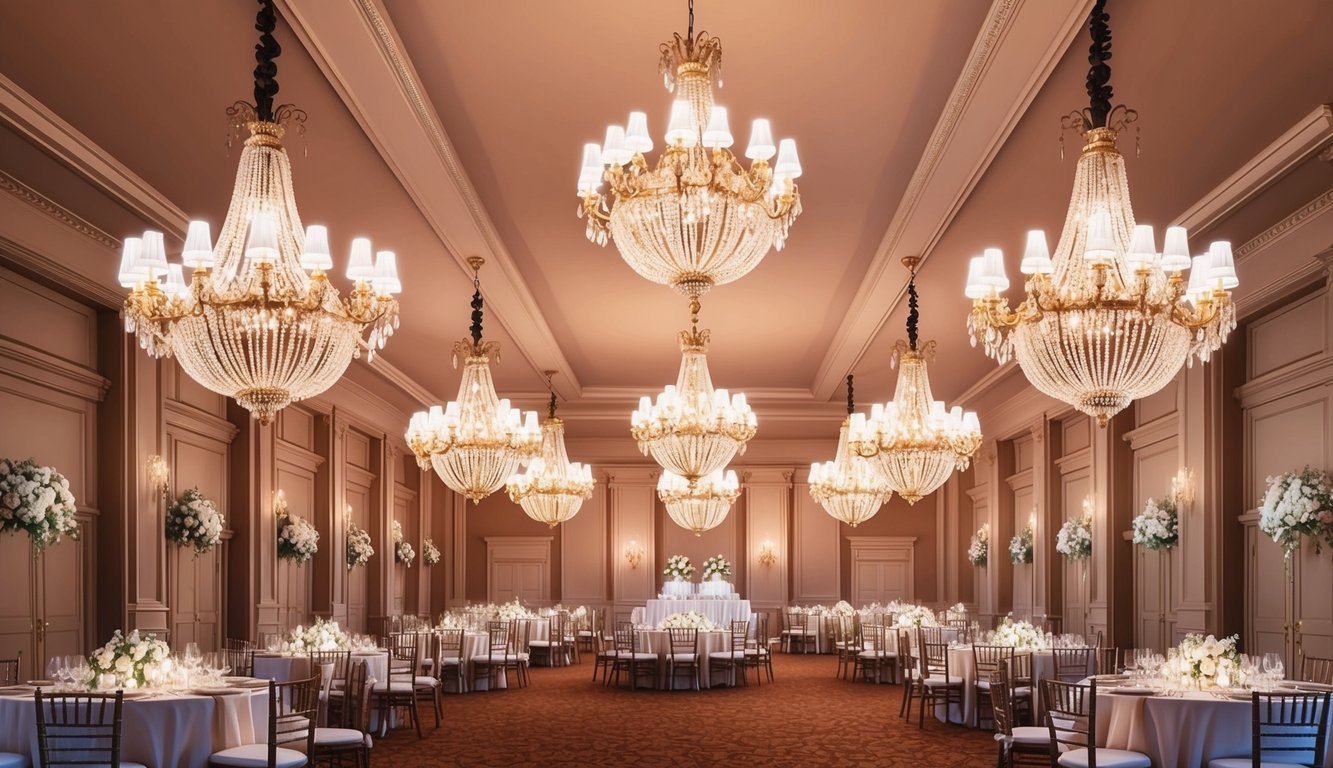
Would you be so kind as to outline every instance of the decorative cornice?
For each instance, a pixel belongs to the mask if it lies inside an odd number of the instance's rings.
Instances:
[[[21,379],[25,379],[46,387],[93,402],[101,402],[110,389],[112,382],[94,371],[37,349],[0,336],[0,362],[4,363],[3,369]]]
[[[1239,262],[1268,245],[1269,243],[1286,235],[1289,231],[1299,227],[1333,203],[1333,189],[1330,189],[1268,228],[1236,249],[1235,258]]]
[[[120,241],[24,183],[6,172],[0,169],[0,189],[31,205],[50,217],[96,242],[114,251],[120,248]]]

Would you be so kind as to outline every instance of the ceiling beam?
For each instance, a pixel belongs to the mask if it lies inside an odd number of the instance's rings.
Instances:
[[[501,239],[466,172],[385,9],[378,0],[278,0],[279,8],[299,39],[458,266],[470,276],[466,258],[479,255],[487,260],[486,296],[489,307],[514,340],[520,354],[536,373],[551,369],[562,373],[553,384],[562,398],[577,399],[583,390],[519,269]]]
[[[903,256],[918,255],[925,261],[1081,28],[1092,5],[1091,0],[994,0],[972,49],[891,222],[811,384],[816,399],[830,399],[847,373],[855,367],[905,293],[905,282],[896,264]]]

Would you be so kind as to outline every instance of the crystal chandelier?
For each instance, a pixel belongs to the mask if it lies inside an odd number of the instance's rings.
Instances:
[[[863,457],[876,457],[890,489],[912,504],[939,488],[955,470],[964,471],[983,439],[975,412],[964,412],[957,405],[948,410],[942,401],[933,400],[926,364],[934,354],[935,342],[918,343],[918,299],[915,282],[916,257],[907,257],[902,259],[911,271],[907,328],[908,342],[898,341],[891,363],[900,365],[893,401],[873,407],[869,420],[862,413],[850,416],[848,435],[851,448]]]
[[[392,294],[402,292],[393,251],[381,251],[373,260],[369,239],[354,239],[346,275],[355,285],[347,299],[342,299],[325,272],[333,267],[326,228],[316,224],[303,231],[294,196],[289,160],[281,142],[288,122],[304,128],[305,113],[289,105],[274,106],[276,62],[281,50],[272,34],[277,21],[271,0],[261,0],[256,27],[262,33],[256,49],[255,105],[238,101],[227,114],[248,128],[230,204],[215,246],[211,241],[207,222],[190,222],[182,256],[183,265],[193,269],[188,286],[181,265],[167,263],[163,234],[154,230],[125,240],[119,272],[119,284],[131,290],[122,310],[126,331],[137,335],[139,345],[155,358],[174,357],[186,373],[208,389],[233,399],[265,424],[288,404],[317,395],[331,387],[359,353],[365,331],[368,358],[383,346],[398,324],[398,305]]]
[[[853,450],[849,444],[849,429],[854,410],[853,376],[849,374],[847,378],[848,417],[842,422],[835,461],[811,464],[809,480],[810,496],[826,510],[832,517],[853,527],[873,517],[892,496],[892,490],[877,465]]]
[[[541,426],[542,438],[540,455],[530,461],[525,470],[510,476],[506,489],[511,500],[519,504],[528,516],[553,528],[575,516],[584,501],[592,495],[594,482],[590,465],[570,462],[565,448],[563,423],[556,415],[557,398],[552,388],[550,396],[548,418]],[[547,371],[548,387],[554,372]]]
[[[1062,118],[1062,126],[1078,130],[1085,138],[1064,227],[1052,258],[1043,231],[1030,231],[1020,271],[1027,276],[1025,300],[1012,311],[1003,295],[1009,284],[999,249],[988,249],[970,262],[966,295],[974,301],[968,324],[974,346],[980,341],[988,355],[1003,364],[1013,355],[1035,388],[1096,418],[1101,426],[1133,400],[1158,392],[1195,356],[1205,363],[1237,325],[1229,290],[1239,285],[1229,242],[1213,242],[1207,254],[1191,257],[1184,228],[1166,228],[1162,252],[1157,252],[1152,227],[1135,223],[1123,160],[1116,144],[1118,132],[1138,115],[1122,105],[1111,107],[1109,17],[1098,0],[1090,16],[1092,66],[1086,81],[1091,106]]]
[[[669,471],[663,472],[657,487],[658,494],[673,522],[699,536],[705,531],[714,528],[722,522],[740,493],[740,485],[734,469],[723,472],[720,468],[692,483],[684,478]]]
[[[582,200],[578,214],[587,217],[586,237],[602,246],[611,238],[630,267],[648,280],[670,286],[695,298],[714,286],[739,279],[759,264],[771,246],[780,250],[802,206],[794,180],[802,174],[794,140],[785,138],[775,146],[769,120],[755,119],[745,154],[752,162],[746,171],[729,149],[734,142],[725,108],[713,104],[713,83],[721,87],[721,42],[706,32],[694,33],[693,0],[690,1],[688,34],[662,44],[659,67],[668,91],[675,92],[662,154],[652,169],[643,154],[653,149],[645,112],[631,112],[626,126],[608,126],[603,145],[586,144],[577,191]],[[605,195],[599,189],[604,180],[610,188]]]
[[[700,478],[722,469],[739,453],[743,453],[747,443],[757,432],[757,420],[743,393],[730,394],[726,389],[714,390],[709,373],[706,355],[710,332],[698,328],[699,300],[693,297],[690,304],[692,329],[679,334],[682,357],[677,383],[666,386],[653,402],[648,396],[641,397],[638,408],[631,414],[631,432],[643,453],[650,456],[666,470],[680,476],[690,485]]]
[[[453,361],[456,368],[460,353],[465,359],[457,400],[416,413],[411,418],[405,437],[421,468],[433,467],[446,486],[476,502],[501,487],[522,461],[537,455],[542,443],[535,412],[522,413],[506,399],[498,400],[488,364],[492,355],[499,361],[499,343],[482,341],[483,301],[479,284],[479,269],[485,261],[479,256],[467,259],[474,271],[470,337],[455,343]]]

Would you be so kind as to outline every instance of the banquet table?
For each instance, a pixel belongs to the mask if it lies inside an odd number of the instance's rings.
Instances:
[[[1208,692],[1185,692],[1169,696],[1124,695],[1102,690],[1100,685],[1097,700],[1097,742],[1099,746],[1137,751],[1148,755],[1154,768],[1192,768],[1206,765],[1211,759],[1249,755],[1251,742],[1252,705],[1249,699],[1220,699]],[[1333,768],[1333,750],[1325,750],[1323,768]],[[1333,725],[1333,713],[1325,714]]]
[[[303,655],[256,652],[254,656],[254,668],[252,673],[256,678],[287,682],[308,678],[314,674],[310,668],[308,655]],[[350,663],[360,662],[367,664],[367,677],[382,682],[388,679],[388,652],[384,649],[373,651],[355,651],[350,654]]]
[[[973,652],[971,645],[959,645],[948,650],[949,675],[963,679],[962,708],[955,704],[949,705],[947,713],[944,705],[935,706],[936,719],[967,725],[974,723],[977,704],[975,685],[977,677]],[[1041,723],[1043,712],[1041,707],[1038,680],[1055,678],[1054,657],[1050,650],[1032,650],[1031,655],[1031,670],[1033,678],[1033,696],[1034,722]],[[1095,654],[1090,654],[1086,675],[1095,674]],[[1020,654],[1025,652],[1021,649],[1015,652]]]
[[[238,688],[226,695],[201,695],[136,692],[127,692],[122,711],[122,759],[143,764],[151,768],[171,768],[206,765],[211,754],[224,749],[263,741],[266,735],[265,726],[268,714],[268,689],[263,688]],[[40,764],[33,697],[28,696],[0,696],[0,752],[12,752],[29,755],[33,766]]]
[[[693,611],[703,614],[715,625],[721,627],[729,627],[732,620],[750,620],[752,616],[751,612],[750,601],[745,599],[730,600],[724,599],[649,599],[643,609],[635,608],[631,620],[636,624],[643,624],[655,627],[670,614]],[[636,613],[643,610],[641,619]]]
[[[673,680],[669,679],[667,659],[671,652],[669,630],[645,629],[637,631],[640,652],[647,652],[656,654],[658,658],[658,688],[665,689],[670,681],[672,690],[693,687],[683,674]],[[721,630],[706,631],[700,630],[698,634],[698,651],[700,655],[700,689],[712,687],[709,659],[709,653],[728,651],[730,643],[730,632]],[[717,680],[718,684],[733,685],[737,682],[733,679]]]

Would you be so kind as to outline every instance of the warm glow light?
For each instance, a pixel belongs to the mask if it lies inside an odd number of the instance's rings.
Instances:
[[[549,416],[542,426],[542,443],[540,455],[530,460],[526,468],[510,477],[507,483],[507,491],[511,500],[519,504],[530,518],[547,524],[552,528],[572,518],[578,511],[583,501],[591,497],[594,484],[590,465],[569,461],[565,445],[563,422],[556,417],[556,396],[553,390],[550,397]],[[555,371],[547,371],[548,384]]]
[[[626,561],[632,569],[637,569],[646,554],[644,548],[635,539],[631,539],[625,546],[624,551],[624,557]]]
[[[1192,505],[1195,498],[1194,472],[1191,467],[1181,467],[1172,479],[1171,486],[1171,495],[1178,505]]]
[[[146,468],[149,481],[152,488],[159,494],[165,497],[169,491],[170,467],[162,456],[154,454],[148,457]]]
[[[758,562],[765,567],[770,567],[776,564],[778,557],[775,545],[771,540],[765,540],[761,545],[758,554]]]

